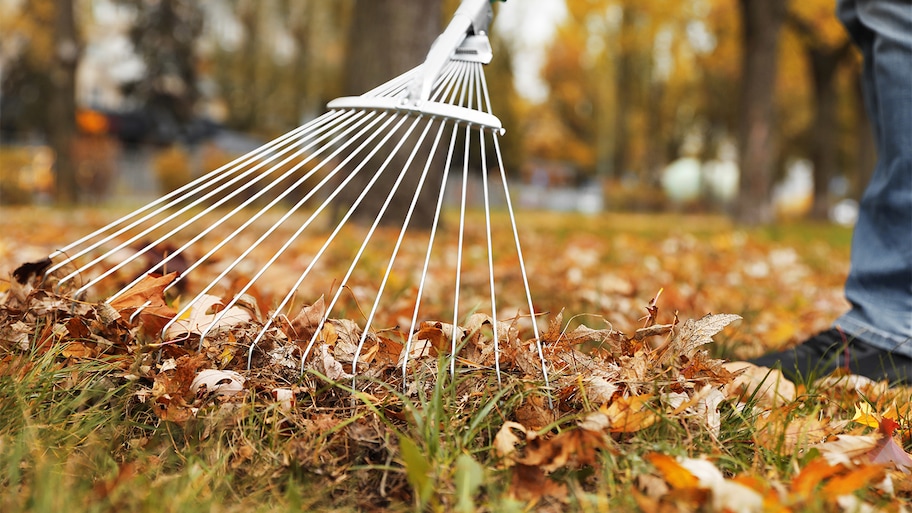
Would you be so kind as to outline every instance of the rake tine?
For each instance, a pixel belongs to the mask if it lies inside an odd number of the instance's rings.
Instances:
[[[60,263],[53,266],[46,271],[46,275],[52,273],[78,258],[99,247],[103,244],[124,233],[176,205],[185,198],[197,194],[199,185],[207,187],[223,179],[227,179],[235,169],[254,161],[262,155],[307,131],[317,125],[331,121],[335,116],[323,119],[319,118],[288,133],[260,148],[256,149],[170,193],[84,237],[52,253],[48,258],[54,258],[60,255],[67,255],[66,259]],[[99,241],[75,253],[72,250],[126,222],[151,209],[156,206],[160,207],[137,220],[130,223]],[[85,264],[80,270],[90,266]]]
[[[226,267],[218,277],[210,282],[205,289],[189,303],[184,308],[166,328],[187,311],[207,292],[239,264],[257,247],[264,241],[311,197],[334,177],[342,167],[368,145],[372,139],[368,139],[342,161],[318,184],[302,198],[252,244],[246,248],[244,252]],[[316,218],[339,192],[337,188],[321,205],[296,231],[242,289],[221,311],[209,326],[214,326],[222,319],[227,312],[238,300],[265,272],[278,258]],[[333,157],[339,154],[356,141],[362,135],[368,132],[378,122],[384,119],[385,115],[381,114],[374,121],[362,129],[358,136],[351,138],[344,144],[333,152],[324,162],[330,162]],[[380,127],[380,131],[388,126],[395,119],[391,117]],[[343,185],[353,178],[354,173],[344,181]],[[203,335],[208,334],[209,329],[205,329]],[[201,336],[200,343],[205,337]]]
[[[302,358],[302,374],[307,357],[323,326],[327,321],[331,312],[344,290],[346,284],[377,226],[407,170],[406,166],[398,177],[368,232],[352,263],[341,282],[337,291],[328,305],[324,314],[309,342]],[[340,228],[345,223],[379,178],[420,121],[420,117],[415,119],[387,157],[339,224]],[[408,118],[402,116],[402,123]],[[423,135],[427,135],[426,129]]]
[[[199,240],[253,203],[276,186],[325,150],[328,146],[324,147],[292,167],[263,188],[259,188],[256,193],[198,233],[189,241],[154,265],[158,267],[174,259]],[[205,262],[209,257],[227,244],[239,233],[258,219],[267,211],[288,195],[299,185],[315,174],[321,164],[296,181],[294,185],[274,197],[269,204],[247,220],[230,235],[226,237],[202,257],[196,260],[179,276],[165,288],[165,292],[173,287],[191,271]],[[191,224],[218,206],[240,193],[303,153],[320,140],[302,148],[274,166],[268,169],[266,173],[248,183],[161,237],[154,242],[146,246],[146,250],[150,249]],[[144,276],[140,275],[132,282],[110,296],[107,301],[111,302],[142,280]],[[335,139],[340,138],[372,116],[365,116],[364,119],[353,125]],[[125,262],[108,272],[112,272],[123,266]]]
[[[434,159],[438,144],[447,124],[441,123],[431,148],[431,153],[428,157],[423,169],[410,204],[394,247],[379,287],[377,291],[377,296],[365,323],[352,364],[352,374],[356,374],[357,370],[358,359],[361,355],[361,351],[367,338],[367,334],[375,315],[388,280],[397,256],[410,221],[415,210],[415,206],[418,202],[418,198],[424,185],[424,181]],[[408,169],[419,149],[433,122],[431,120],[428,124],[404,166],[404,169]],[[356,386],[353,378],[352,387]]]

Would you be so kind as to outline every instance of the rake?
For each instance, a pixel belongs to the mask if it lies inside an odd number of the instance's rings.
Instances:
[[[124,295],[149,273],[180,270],[168,287],[181,290],[205,267],[220,268],[163,328],[161,338],[166,341],[170,329],[194,308],[205,307],[211,292],[223,288],[233,273],[253,273],[201,332],[199,345],[236,305],[244,303],[263,275],[307,234],[330,232],[248,345],[248,369],[256,347],[293,305],[301,287],[318,275],[324,259],[339,259],[338,237],[366,198],[385,197],[350,261],[300,359],[302,372],[320,331],[340,301],[364,255],[378,252],[370,243],[389,210],[389,206],[408,173],[420,173],[403,220],[397,220],[398,233],[371,302],[352,363],[353,376],[374,319],[382,309],[384,296],[423,189],[437,195],[401,363],[405,380],[424,295],[435,278],[429,271],[433,263],[452,260],[452,253],[434,249],[438,234],[452,230],[442,227],[442,212],[451,170],[461,174],[453,301],[453,324],[448,357],[449,373],[455,373],[460,311],[466,249],[468,179],[470,168],[480,168],[484,201],[484,244],[479,245],[486,252],[490,315],[496,322],[499,313],[493,249],[492,206],[495,186],[489,183],[488,168],[496,169],[509,221],[509,231],[534,335],[542,376],[547,387],[548,377],[499,142],[504,129],[492,110],[483,68],[493,57],[486,31],[493,14],[489,0],[463,0],[444,32],[434,42],[423,64],[360,96],[338,98],[328,104],[328,112],[49,255],[53,264],[44,275],[58,276],[58,287],[69,282],[77,299],[130,266],[146,266],[128,283],[106,297],[107,304]],[[493,340],[496,377],[501,383],[501,342],[495,325]],[[251,268],[252,254],[276,243],[276,237],[283,242],[256,267]],[[178,240],[182,242],[162,254],[160,247]],[[375,192],[377,183],[392,183],[387,191]],[[330,216],[331,231],[316,222]],[[188,256],[202,247],[208,247],[200,257]],[[439,179],[439,190],[427,185]]]

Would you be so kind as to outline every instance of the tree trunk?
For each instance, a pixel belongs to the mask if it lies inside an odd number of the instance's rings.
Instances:
[[[838,158],[837,92],[835,79],[839,66],[848,52],[849,44],[845,45],[836,49],[818,48],[808,48],[807,53],[811,69],[815,105],[811,139],[812,145],[811,159],[813,164],[814,192],[811,217],[820,220],[828,219],[830,205],[829,184],[837,174]]]
[[[48,142],[55,155],[55,199],[60,205],[71,205],[78,201],[78,186],[75,167],[72,157],[73,142],[76,130],[75,121],[76,106],[75,101],[75,78],[79,52],[75,24],[73,0],[55,0],[54,42],[54,55],[49,73],[51,93],[48,99],[47,118],[47,132]]]
[[[740,197],[735,214],[737,221],[750,225],[764,224],[772,221],[772,211],[769,199],[776,159],[776,151],[773,133],[778,41],[785,14],[785,0],[740,0],[743,37],[743,49],[741,95],[741,112],[739,132],[739,155],[741,173],[740,188]]]
[[[422,63],[440,30],[442,0],[356,0],[350,29],[345,82],[346,94],[359,95]],[[414,133],[398,153],[406,155],[391,161],[354,213],[354,220],[365,224],[373,222],[385,200],[389,197],[393,184],[406,163],[406,157],[417,142]],[[434,138],[429,135],[396,192],[381,221],[383,225],[398,225],[403,221],[417,187],[420,174],[431,150],[429,142]],[[346,211],[357,195],[361,193],[378,169],[384,155],[404,136],[397,132],[366,168],[357,174],[339,197],[334,207],[337,218]],[[440,165],[432,166],[410,222],[411,227],[428,227],[431,222],[441,179],[442,160]],[[350,167],[361,163],[358,156]]]

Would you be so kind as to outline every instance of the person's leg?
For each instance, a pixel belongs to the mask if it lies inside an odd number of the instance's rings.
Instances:
[[[845,9],[846,2],[840,2],[840,15],[854,40],[862,51],[864,59],[863,84],[878,151],[878,162],[861,202],[859,217],[853,236],[850,270],[845,289],[852,309],[833,324],[847,334],[880,349],[912,357],[912,3],[907,0],[856,0],[853,9]]]
[[[834,328],[809,339],[797,347],[751,360],[757,365],[770,366],[781,363],[783,373],[790,379],[807,379],[828,373],[839,367],[877,379],[912,382],[912,226],[912,3],[907,0],[840,0],[837,9],[840,20],[864,56],[863,85],[865,106],[870,116],[878,151],[878,163],[862,200],[858,221],[853,236],[850,271],[845,290],[852,309],[835,321]]]

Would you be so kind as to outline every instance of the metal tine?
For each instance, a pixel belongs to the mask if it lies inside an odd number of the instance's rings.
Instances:
[[[177,320],[183,315],[195,304],[219,281],[238,265],[253,249],[257,247],[295,212],[314,194],[333,178],[343,166],[357,155],[366,146],[366,142],[353,152],[293,207],[289,210],[255,242],[217,277],[175,316]],[[230,301],[222,309],[202,333],[200,339],[200,347],[213,326],[218,323],[256,281],[277,259],[316,217],[336,194],[332,194],[314,215],[304,223],[292,237],[286,243]],[[380,117],[370,125],[337,149],[306,176],[302,178],[291,187],[285,194],[289,193],[319,169],[366,133],[375,123],[384,118]],[[163,331],[163,336],[171,325],[177,321],[173,320],[168,323]],[[328,147],[335,145],[342,136],[342,134],[330,143]],[[335,190],[340,191],[348,181],[347,180]],[[393,79],[386,84],[393,84],[400,81]],[[402,88],[398,86],[389,89],[397,90]],[[233,238],[234,234],[228,237]],[[209,256],[204,257],[200,262]]]
[[[417,72],[420,70],[421,66],[419,65],[392,79],[366,92],[361,96],[396,96],[407,90]]]
[[[324,201],[269,260],[233,300],[230,304],[235,303],[238,297],[246,291],[262,274],[291,244],[330,203],[363,168],[373,155],[377,153],[382,145],[391,138],[394,133],[405,121],[407,117],[396,115],[390,115],[388,121],[378,130],[374,132],[353,152],[337,166],[336,170],[340,169],[345,165],[358,153],[374,141],[382,133],[386,133],[381,141],[344,180]],[[252,343],[248,352],[248,369],[252,358],[253,350],[291,299],[300,285],[340,231],[345,221],[353,212],[357,205],[353,205],[344,218],[337,226],[315,255],[311,262],[267,320]],[[392,130],[385,130],[396,119],[400,120]],[[216,324],[221,317],[216,317],[212,324]],[[388,116],[384,112],[381,116]]]
[[[407,373],[408,363],[415,334],[418,315],[430,264],[431,257],[441,214],[444,196],[448,182],[449,173],[456,142],[459,127],[457,122],[453,127],[446,159],[443,170],[443,176],[438,197],[424,261],[417,289],[415,306],[412,315],[403,358],[402,370],[403,374],[403,390],[406,391],[408,386]],[[459,72],[458,83],[462,84],[465,79],[467,66],[463,63],[459,63]],[[448,91],[444,96],[452,102],[463,102],[458,96],[455,89],[451,98]],[[455,348],[451,353],[453,361],[455,363]],[[451,364],[451,377],[454,369]],[[455,332],[455,323],[452,330]],[[453,336],[455,341],[455,334]]]
[[[536,314],[533,302],[519,237],[515,215],[508,186],[505,169],[499,142],[499,133],[491,132],[492,139],[506,204],[519,265],[530,316],[536,347],[540,360],[543,379],[548,395],[549,408],[553,408],[553,401],[551,393],[547,364],[544,356],[541,338],[537,323]],[[493,111],[486,82],[482,76],[481,84],[488,113]]]
[[[497,377],[498,385],[502,385],[500,365],[500,358],[501,354],[498,331],[498,324],[493,250],[490,203],[490,196],[488,182],[488,176],[485,146],[485,130],[479,130],[478,135],[483,189],[485,220],[486,238],[491,306],[493,329],[493,339],[495,358],[495,373]],[[480,82],[484,80],[480,64],[475,69],[474,77],[477,109],[482,110],[481,87]]]
[[[311,122],[295,129],[281,136],[261,147],[253,150],[167,194],[89,234],[66,246],[51,253],[48,258],[54,258],[61,255],[66,255],[66,259],[48,269],[44,275],[52,273],[117,236],[135,227],[176,204],[189,192],[196,193],[200,184],[216,183],[220,179],[226,178],[231,175],[222,176],[225,171],[232,171],[240,166],[253,161],[270,150],[283,144],[288,141],[313,128],[315,124],[329,121],[316,119]],[[118,226],[163,203],[161,207],[103,239],[83,249],[76,253],[72,253],[73,250],[102,235]]]
[[[328,321],[329,316],[344,290],[346,284],[384,214],[415,156],[434,120],[430,121],[416,143],[409,157],[375,219],[345,276],[342,280],[337,291],[327,307],[309,342],[302,356],[301,365],[302,374],[308,357],[324,324]],[[387,158],[383,163],[339,224],[338,231],[366,195],[375,182],[388,166],[392,159],[399,151],[421,118],[418,117],[392,150]],[[353,375],[356,369],[357,361],[374,313],[373,310],[364,329],[355,354],[355,359],[353,363]],[[454,71],[442,73],[442,78],[437,80],[435,84],[438,90],[437,96],[441,94],[441,82],[448,81],[460,67],[456,62],[451,66],[447,66]],[[292,289],[291,293],[300,285],[300,281]],[[449,91],[449,87],[445,87],[445,91]],[[435,142],[439,142],[439,136]]]
[[[204,209],[158,238],[144,247],[135,256],[123,260],[86,284],[76,291],[77,295],[87,290],[102,279],[128,264],[178,233],[242,192],[248,189],[268,176],[285,164],[304,153],[308,147],[315,145],[319,141],[314,141],[310,145],[299,150],[280,162],[254,178],[208,206]],[[192,202],[123,243],[84,267],[90,266],[147,235],[157,228],[172,220],[176,219],[180,214],[201,203],[237,180],[246,176],[251,172],[247,172],[223,186]],[[210,228],[214,229],[242,209],[238,207],[228,215],[220,217]],[[108,303],[128,290],[129,285],[108,298]],[[279,180],[291,175],[300,166],[296,166],[284,173]],[[276,185],[278,180],[265,188],[266,192]],[[130,286],[140,281],[144,276],[138,276]],[[146,272],[151,270],[161,264],[156,264]],[[174,258],[178,253],[174,252],[170,258]]]
[[[63,278],[60,283],[67,281],[114,254],[116,252],[145,237],[151,232],[215,195],[219,193],[245,178],[278,157],[297,146],[291,145],[281,152],[274,154],[263,162],[236,176],[232,179],[213,190],[194,200],[137,234]],[[134,258],[145,253],[161,242],[200,218],[253,184],[265,178],[266,174],[261,174],[241,187],[236,189],[184,223],[177,229],[171,231],[168,235],[161,237],[155,242],[144,247]],[[104,278],[130,262],[133,258],[124,260],[88,283],[75,292],[77,296]],[[303,150],[299,150],[296,154],[287,158],[283,163],[292,159]],[[270,169],[268,173],[278,168],[278,165]],[[344,120],[344,117],[333,117],[332,119],[338,118]]]
[[[453,314],[453,327],[451,335],[451,353],[455,355],[457,348],[457,336],[455,327],[459,325],[459,309],[461,282],[462,267],[464,248],[465,222],[468,182],[468,169],[471,134],[471,126],[465,125],[464,152],[462,180],[462,187],[460,199],[460,206],[455,282]],[[460,98],[460,105],[464,99],[471,105],[474,83],[469,76],[467,80],[468,95]],[[455,376],[455,357],[450,363],[450,370],[451,376]]]
[[[173,287],[193,270],[204,262],[213,254],[235,237],[248,226],[260,217],[280,199],[284,198],[301,183],[309,178],[329,160],[329,158],[305,175],[272,202],[246,221],[242,226],[237,229],[201,258],[197,259],[175,280],[165,288],[165,292]],[[260,191],[237,208],[222,218],[215,224],[210,226],[183,246],[165,257],[157,265],[159,266],[178,256],[188,247],[200,239],[207,233],[267,192],[271,187]],[[391,95],[402,94],[408,82],[401,79],[393,79],[372,90],[378,93]],[[322,152],[321,150],[311,155],[305,160],[281,176],[275,183],[280,181],[304,165]],[[142,275],[106,300],[111,301],[143,279]],[[152,303],[147,302],[138,308],[131,316],[131,321],[145,308]],[[209,287],[189,304],[194,305],[201,296],[210,289],[212,284],[225,276],[223,275],[211,283]],[[344,132],[343,136],[371,117],[368,116]],[[331,147],[342,136],[338,136],[326,147]],[[337,111],[336,115],[343,113],[351,114],[351,111]],[[331,117],[329,112],[320,117]],[[270,233],[279,226],[275,225],[269,232]],[[406,72],[406,77],[415,71]],[[331,158],[339,153],[338,151],[329,157]],[[283,165],[285,161],[275,166],[276,167]],[[266,146],[275,146],[271,144]]]
[[[267,265],[271,265],[279,256],[327,206],[362,169],[367,163],[396,132],[409,117],[404,115],[395,114],[390,116],[390,120],[379,130],[370,135],[355,152],[339,165],[339,169],[343,166],[358,152],[372,142],[382,133],[384,137],[332,193],[311,216],[289,239],[286,243],[270,260]],[[252,343],[248,352],[248,368],[251,364],[253,351],[257,345],[295,294],[297,289],[325,252],[334,239],[365,196],[377,178],[376,174],[343,217],[313,258],[311,262],[267,320]],[[394,120],[399,121],[390,131],[385,128]]]
[[[431,119],[427,123],[424,129],[420,134],[389,193],[357,252],[350,266],[342,280],[332,300],[327,307],[324,317],[313,337],[314,341],[318,335],[319,330],[328,319],[329,314],[341,297],[347,283],[355,269],[368,244],[406,174],[435,120]],[[352,373],[355,374],[357,367],[357,359],[360,353],[369,330],[371,321],[376,312],[377,305],[394,259],[389,261],[389,266],[385,274],[377,297],[368,317],[355,353],[355,358],[352,364]],[[397,147],[389,156],[380,169],[377,174],[381,174],[396,155],[401,147]],[[422,118],[416,118],[413,125],[404,138],[405,140]],[[404,228],[400,232],[400,236],[394,251],[394,256],[404,232]],[[429,159],[425,167],[425,172],[431,163]],[[422,174],[420,184],[424,181],[425,174]],[[415,198],[413,197],[412,206],[415,202]]]
[[[374,317],[379,307],[381,299],[394,264],[416,205],[441,138],[446,128],[446,123],[442,121],[433,142],[430,153],[421,174],[404,220],[388,263],[380,283],[377,294],[367,318],[355,352],[352,364],[352,373],[357,374],[357,363],[370,329]],[[409,167],[417,152],[417,145],[406,163],[405,168]],[[430,128],[432,123],[429,123],[425,132]],[[425,138],[423,133],[420,140]]]
[[[402,120],[393,130],[388,132],[384,139],[340,185],[335,190],[313,214],[288,240],[234,298],[213,320],[201,336],[201,343],[211,326],[217,325],[219,321],[236,302],[261,275],[290,245],[329,203],[349,182],[392,135],[406,118],[402,116]],[[251,344],[248,353],[248,368],[251,367],[253,351],[257,345],[275,321],[276,318],[290,301],[295,292],[341,229],[345,222],[366,195],[365,190],[314,257],[311,263],[291,288],[280,304],[274,311]],[[346,164],[375,138],[377,134],[386,132],[381,129],[364,142],[341,163],[337,167],[333,174]],[[447,73],[442,80],[451,74]],[[373,184],[373,179],[369,186]]]
[[[319,117],[259,147],[159,198],[64,247],[50,253],[49,258],[66,255],[66,259],[48,269],[44,275],[48,275],[105,243],[147,221],[178,204],[189,197],[199,194],[201,188],[212,187],[222,180],[226,180],[231,174],[254,162],[290,141],[291,147],[311,131],[330,122],[336,117],[352,113],[344,111],[336,111]],[[400,95],[407,91],[409,80],[418,71],[417,67],[375,88],[370,93],[385,96]],[[159,205],[163,205],[152,212],[76,253],[71,253],[73,249],[77,248],[150,210]]]
[[[398,236],[372,306],[367,318],[355,352],[352,364],[352,374],[356,376],[357,368],[357,363],[366,340],[374,317],[379,307],[387,283],[413,213],[438,147],[440,141],[446,127],[446,121],[441,121],[439,129],[435,137],[421,174]],[[439,87],[431,98],[432,101],[448,98],[456,80],[451,80]],[[419,141],[405,164],[404,169],[409,168],[422,142]],[[461,65],[452,66],[454,72],[464,69]],[[414,329],[414,320],[409,332]],[[421,139],[423,141],[425,134],[422,134]],[[451,355],[451,359],[455,359],[455,355]],[[425,131],[430,128],[430,122]],[[444,175],[444,185],[446,176]]]
[[[254,242],[250,245],[214,279],[163,328],[162,335],[164,337],[168,329],[222,279],[242,262],[246,256],[264,241],[295,212],[308,200],[326,184],[330,182],[344,165],[351,160],[368,145],[372,139],[368,139],[352,152],[315,186]],[[310,216],[251,279],[221,310],[201,335],[200,344],[213,326],[217,324],[227,312],[265,272],[278,258],[315,219],[338,193],[343,184],[327,197],[314,213]],[[375,125],[385,118],[390,117],[379,129],[383,131],[395,118],[384,113],[379,113],[374,121],[363,128],[355,136],[350,138],[341,146],[334,151],[324,162],[330,162],[332,158],[338,155],[364,135],[371,132]],[[353,177],[349,176],[342,184],[346,183]]]
[[[189,247],[239,212],[243,210],[299,169],[328,149],[332,147],[331,144],[340,140],[366,122],[370,120],[372,115],[363,116],[354,123],[332,138],[329,144],[322,147],[272,181],[267,187],[261,188],[252,196],[197,234],[189,241],[161,260],[157,265],[164,264],[179,255]],[[210,258],[216,252],[223,247],[307,180],[313,176],[325,163],[331,159],[331,155],[277,195],[265,206],[255,213],[247,217],[244,223],[227,236],[221,239],[219,243],[208,251],[205,255],[197,259],[179,276],[164,289],[166,291],[177,285],[179,281]],[[142,275],[110,297],[109,302],[142,280]],[[293,158],[320,141],[315,141],[310,145],[288,158]],[[269,169],[267,175],[288,161],[286,160]],[[325,134],[324,139],[332,136],[332,132]]]
[[[404,166],[369,230],[352,263],[346,273],[315,330],[302,356],[302,370],[308,356],[320,332],[328,317],[344,290],[345,286],[362,254],[380,221],[394,194],[406,173],[408,166]],[[338,225],[337,230],[343,226],[354,211],[389,165],[421,120],[421,118],[404,115],[400,115],[403,122],[411,117],[413,121],[391,151]],[[423,140],[431,124],[429,123],[425,130],[421,133],[420,142],[414,146],[417,148]]]

